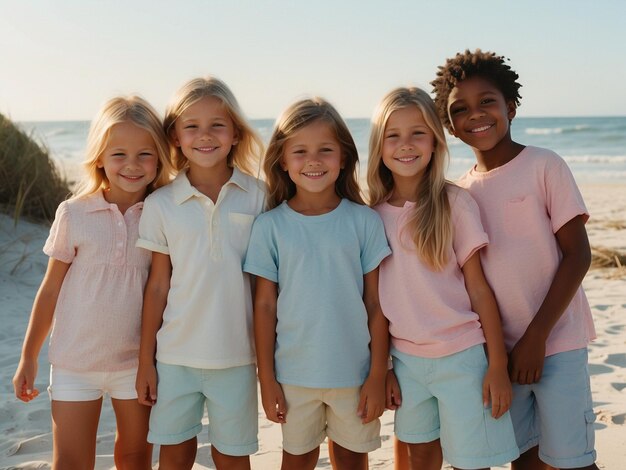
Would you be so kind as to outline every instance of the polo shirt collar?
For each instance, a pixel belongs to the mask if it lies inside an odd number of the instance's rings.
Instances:
[[[191,198],[195,196],[203,196],[189,181],[187,176],[188,168],[179,173],[171,184],[174,195],[175,202],[179,205]],[[249,192],[248,183],[245,175],[239,169],[235,167],[230,179],[225,184],[225,186],[233,184],[235,185],[244,191]]]
[[[114,205],[115,209],[118,205],[107,202],[105,198],[104,199],[103,188],[94,193],[87,196],[85,200],[87,204],[86,212],[95,212],[103,210],[112,210]],[[143,200],[130,207],[132,208],[143,208]]]

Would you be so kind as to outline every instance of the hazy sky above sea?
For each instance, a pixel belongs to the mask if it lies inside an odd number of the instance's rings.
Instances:
[[[103,101],[117,94],[140,93],[162,112],[174,91],[187,79],[212,73],[230,85],[247,115],[252,118],[275,118],[291,101],[315,93],[332,101],[345,117],[369,117],[378,100],[393,87],[413,84],[429,90],[438,65],[460,50],[480,48],[508,56],[523,85],[520,116],[626,115],[626,0],[473,0],[404,0],[247,0],[106,0],[0,0],[0,111],[15,120],[89,120]]]

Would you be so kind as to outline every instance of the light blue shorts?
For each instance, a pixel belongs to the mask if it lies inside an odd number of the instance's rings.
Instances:
[[[256,375],[256,368],[254,364],[223,369],[200,369],[157,362],[158,383],[157,388],[157,401],[151,410],[148,441],[155,444],[175,445],[186,441],[201,433],[205,402],[208,414],[208,432],[209,442],[220,452],[226,455],[241,456],[253,454],[258,450],[258,413]]]
[[[589,375],[587,366],[588,358],[587,349],[583,348],[552,355],[545,358],[542,376],[539,382],[527,385],[513,384],[513,402],[510,410],[518,444],[522,453],[535,446],[539,445],[539,456],[542,461],[556,468],[575,468],[590,466],[596,460],[594,429],[595,415],[593,411]]]
[[[440,439],[445,461],[458,468],[480,468],[502,465],[519,457],[510,416],[508,412],[496,420],[491,415],[491,408],[484,408],[482,400],[482,382],[488,366],[483,345],[476,345],[458,353],[438,358],[422,358],[402,353],[392,348],[394,370],[402,393],[402,403],[395,413],[395,433],[399,440],[408,443],[424,443]]]

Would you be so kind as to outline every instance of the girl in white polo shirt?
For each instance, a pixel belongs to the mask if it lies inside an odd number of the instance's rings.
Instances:
[[[479,251],[488,243],[476,204],[466,191],[445,181],[444,177],[447,149],[443,129],[432,100],[425,91],[415,88],[398,88],[384,97],[374,116],[370,144],[368,175],[370,203],[381,216],[394,255],[381,262],[379,292],[384,315],[389,319],[393,362],[402,398],[395,414],[395,433],[399,440],[408,444],[411,468],[435,470],[441,467],[441,454],[454,468],[473,469],[505,464],[519,456],[508,411],[512,395],[507,369],[507,359],[496,301],[482,273]],[[399,398],[398,390],[389,390],[389,402]]]
[[[167,183],[171,176],[167,142],[160,118],[148,103],[137,97],[118,97],[107,102],[92,122],[88,138],[85,164],[86,177],[72,198],[60,204],[43,251],[50,257],[45,276],[35,299],[18,369],[13,380],[16,396],[27,403],[39,394],[34,385],[37,372],[37,357],[54,320],[49,349],[51,366],[49,391],[53,423],[53,468],[94,468],[97,430],[104,392],[110,395],[117,423],[114,458],[117,468],[151,469],[151,451],[147,441],[149,408],[138,404],[134,384],[137,369],[143,289],[149,272],[150,257],[145,251],[135,247],[143,201],[148,192]]]
[[[262,143],[245,119],[233,94],[225,84],[214,77],[192,79],[180,89],[167,109],[164,124],[178,175],[172,184],[153,194],[146,201],[140,224],[138,246],[152,251],[152,264],[145,294],[137,390],[141,403],[153,405],[150,421],[149,441],[160,445],[160,469],[181,469],[193,467],[197,448],[197,435],[201,430],[205,403],[208,411],[212,457],[218,469],[249,469],[249,455],[257,451],[257,402],[255,356],[253,345],[251,288],[249,275],[241,271],[253,220],[264,208],[264,185],[252,176],[253,161],[262,151]]]

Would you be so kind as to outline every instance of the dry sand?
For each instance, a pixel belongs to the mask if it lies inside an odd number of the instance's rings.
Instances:
[[[0,215],[0,469],[49,469],[52,455],[52,441],[49,400],[45,392],[48,380],[47,346],[41,353],[39,375],[36,383],[43,395],[27,404],[18,401],[13,395],[11,380],[19,359],[21,346],[33,299],[44,272],[47,260],[41,249],[47,235],[47,228],[21,221],[15,228],[10,217]],[[617,269],[591,270],[583,282],[594,316],[598,337],[590,346],[590,370],[596,417],[596,446],[598,453],[598,465],[601,469],[618,470],[626,467],[626,273],[622,271],[619,277]],[[592,216],[587,227],[592,245],[613,248],[626,253],[626,185],[583,185],[583,193]],[[281,450],[281,434],[279,426],[271,423],[259,413],[260,451],[252,457],[253,469],[279,469]],[[116,422],[109,401],[105,400],[98,435],[96,469],[114,469],[112,453]],[[393,414],[387,411],[382,418],[383,447],[370,454],[370,469],[393,469]],[[206,430],[200,433],[196,469],[213,468]],[[318,468],[330,468],[327,447],[323,445]]]

